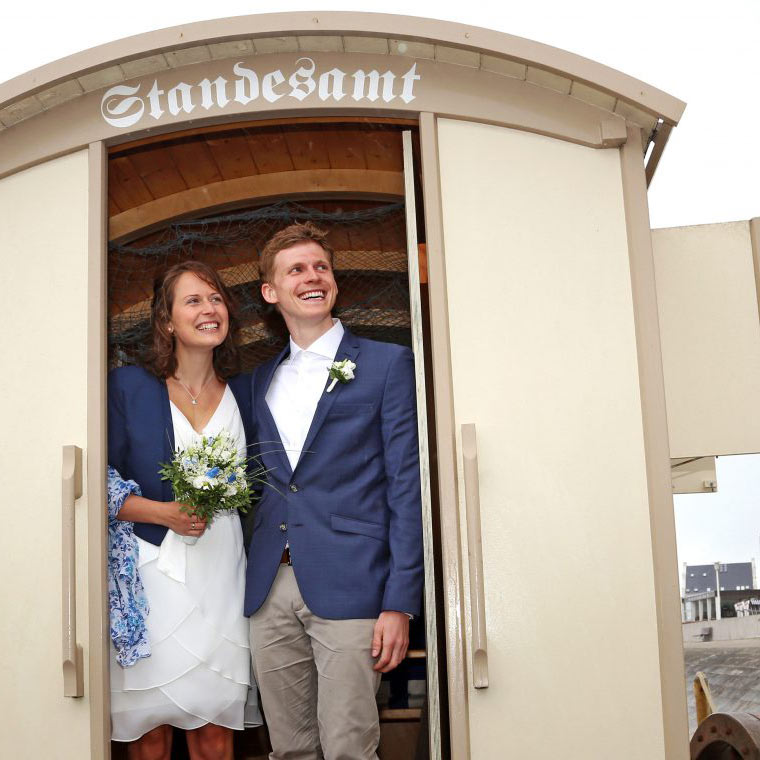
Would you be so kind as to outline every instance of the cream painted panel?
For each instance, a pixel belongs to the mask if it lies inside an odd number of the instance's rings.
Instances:
[[[3,528],[0,532],[0,607],[0,649],[4,654],[0,708],[4,727],[3,754],[7,757],[81,760],[90,757],[89,698],[63,698],[61,626],[61,446],[72,443],[86,449],[87,214],[88,164],[86,150],[42,164],[0,181],[0,280],[3,284],[5,329],[1,340],[4,431],[0,448],[3,465]],[[86,524],[86,497],[77,501],[78,637],[85,654],[85,689],[87,693]]]
[[[656,230],[652,231],[671,458],[760,452],[760,322],[758,318],[758,295],[755,285],[749,221]]]
[[[480,124],[441,119],[438,127],[456,428],[473,421],[477,425],[490,686],[482,691],[469,687],[472,758],[479,760],[501,757],[582,760],[607,757],[655,760],[665,758],[650,526],[631,289],[618,151],[596,151],[532,134]],[[463,498],[461,445],[459,441],[460,494]]]

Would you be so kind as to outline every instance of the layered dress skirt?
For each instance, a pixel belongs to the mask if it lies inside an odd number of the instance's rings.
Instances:
[[[115,648],[111,646],[111,691],[112,739],[119,741],[135,740],[157,726],[166,724],[185,729],[194,729],[209,723],[236,729],[260,724],[255,687],[251,689],[251,662],[248,637],[248,622],[243,613],[245,582],[245,558],[241,525],[237,512],[216,515],[196,544],[191,545],[170,530],[159,547],[138,538],[139,561],[138,566],[150,610],[146,620],[151,655],[124,669],[117,663]],[[201,434],[210,436],[226,428],[236,440],[240,454],[246,456],[245,433],[234,396],[227,386],[220,404]],[[171,404],[175,446],[183,449],[201,437],[175,405]]]

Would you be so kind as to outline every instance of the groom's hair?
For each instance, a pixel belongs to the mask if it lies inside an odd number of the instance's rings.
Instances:
[[[319,228],[311,222],[293,224],[277,232],[267,243],[262,250],[259,260],[259,273],[261,282],[270,282],[274,271],[274,264],[277,253],[300,243],[311,241],[317,243],[326,253],[332,268],[334,251],[326,240],[328,232]]]

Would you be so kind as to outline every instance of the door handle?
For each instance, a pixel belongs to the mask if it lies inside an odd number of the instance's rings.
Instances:
[[[83,494],[82,461],[82,451],[78,446],[64,445],[62,452],[63,459],[62,474],[62,644],[64,691],[64,697],[80,697],[84,695],[83,676],[83,647],[77,643],[76,606],[76,546],[75,523],[75,502]]]
[[[464,467],[465,502],[468,546],[472,639],[472,672],[474,688],[480,689],[489,687],[484,586],[480,510],[479,481],[476,430],[474,422],[461,425],[461,431]]]

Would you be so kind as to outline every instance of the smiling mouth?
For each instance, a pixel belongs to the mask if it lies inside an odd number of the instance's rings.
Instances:
[[[196,329],[203,331],[211,331],[216,330],[220,327],[218,322],[206,322],[198,325]]]
[[[326,296],[326,292],[323,290],[312,290],[301,294],[298,296],[300,300],[305,301],[311,301],[324,300]]]

